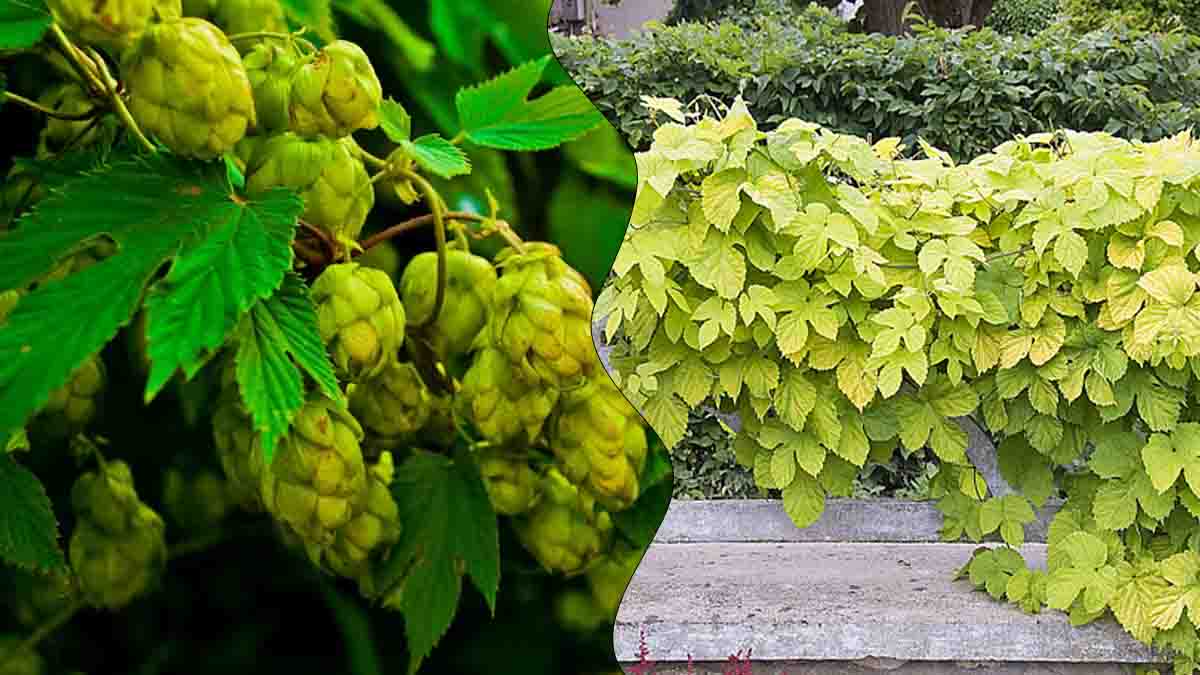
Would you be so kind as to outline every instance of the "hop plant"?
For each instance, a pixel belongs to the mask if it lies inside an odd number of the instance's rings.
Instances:
[[[585,578],[594,603],[608,621],[614,621],[621,601],[631,581],[642,556],[643,552],[623,543],[619,543],[586,572]]]
[[[86,147],[100,138],[101,126],[87,119],[75,120],[47,117],[46,125],[39,135],[37,154],[39,158],[45,159],[61,152],[73,143],[76,148]],[[39,103],[45,107],[67,115],[78,115],[87,113],[95,108],[87,91],[77,83],[67,82],[52,87],[39,98]]]
[[[42,675],[45,671],[45,663],[40,654],[30,648],[20,649],[25,638],[14,634],[0,635],[0,675]]]
[[[83,430],[95,419],[98,410],[106,379],[105,368],[99,354],[95,354],[78,367],[73,373],[66,384],[52,392],[48,401],[35,418],[33,424],[37,434],[53,439],[60,439]]]
[[[265,471],[265,461],[258,435],[254,430],[252,419],[241,398],[235,379],[235,366],[232,358],[227,358],[221,369],[221,385],[214,411],[212,423],[213,438],[219,462],[227,482],[228,494],[233,503],[251,512],[261,511],[264,507],[260,491],[260,487]]]
[[[44,190],[29,171],[16,165],[11,168],[6,176],[3,188],[0,192],[0,232],[6,230],[9,225],[20,217],[24,211],[41,199],[44,194]]]
[[[365,266],[381,270],[391,278],[396,278],[400,271],[400,255],[394,244],[388,240],[377,244],[368,249],[357,258],[357,262]],[[406,313],[412,313],[407,303],[401,295],[402,303],[406,305]]]
[[[514,525],[519,541],[547,571],[569,577],[583,573],[607,549],[612,533],[612,520],[607,512],[597,508],[594,500],[554,468],[550,468],[543,477],[541,486],[543,497],[540,503],[527,514],[514,520]]]
[[[166,20],[180,18],[182,9],[180,0],[48,0],[47,4],[55,21],[66,31],[86,43],[110,50],[113,54],[118,54],[138,39],[154,20]]]
[[[648,446],[641,418],[606,374],[600,373],[590,377],[584,385],[564,392],[549,433],[550,447],[560,462],[562,471],[568,479],[592,492],[605,507],[614,510],[623,510],[636,501],[639,493],[639,477],[645,464]]]
[[[512,441],[531,441],[539,436],[559,397],[559,389],[529,383],[517,377],[513,366],[499,349],[486,348],[479,351],[463,379],[461,392],[457,399],[461,414],[472,422],[481,434],[490,441],[502,444]]]
[[[337,530],[333,544],[323,551],[328,567],[341,576],[360,580],[370,588],[371,583],[369,561],[371,554],[398,541],[402,528],[398,507],[390,491],[390,486],[394,476],[394,464],[390,452],[383,452],[379,460],[368,470],[366,498],[363,509],[346,524]]]
[[[245,171],[247,190],[252,193],[275,187],[293,188],[299,192],[307,207],[302,217],[306,222],[321,228],[344,244],[357,238],[374,203],[374,193],[366,169],[354,153],[352,142],[346,139],[340,141],[323,137],[305,139],[291,133],[280,133],[248,147]]]
[[[291,78],[301,61],[291,47],[269,39],[254,45],[242,59],[252,88],[256,113],[254,129],[257,133],[271,133],[284,131],[288,128]]]
[[[492,506],[498,514],[513,516],[526,513],[536,505],[540,496],[540,477],[530,465],[526,457],[519,454],[497,449],[490,449],[482,452],[477,458],[477,463]]]
[[[300,66],[291,78],[289,113],[291,130],[303,136],[322,136],[339,139],[361,129],[374,129],[379,125],[378,109],[382,100],[382,88],[368,57],[359,46],[344,40],[337,40],[324,47]]]
[[[227,483],[216,472],[205,469],[189,475],[176,468],[171,468],[164,474],[163,501],[168,517],[188,530],[205,530],[214,528],[219,525],[229,512],[232,506]]]
[[[317,310],[319,332],[328,347],[339,376],[346,380],[356,382],[379,375],[395,360],[397,351],[404,341],[405,311],[390,279],[382,272],[353,262],[328,266],[312,284],[311,294]]]
[[[28,628],[34,628],[72,605],[78,597],[79,592],[77,579],[68,571],[55,571],[43,574],[30,572],[21,574],[14,603],[15,615],[21,625]]]
[[[349,398],[349,409],[362,425],[374,444],[385,449],[395,449],[428,424],[434,407],[434,398],[413,364],[393,361],[378,375],[352,387]]]
[[[233,149],[256,120],[252,88],[238,52],[219,28],[202,19],[190,17],[176,19],[153,25],[121,58],[122,69],[130,94],[129,111],[142,130],[153,135],[179,155],[199,159],[216,158]]]
[[[446,285],[443,305],[431,329],[434,350],[444,361],[468,351],[488,320],[492,297],[497,281],[495,269],[488,260],[464,250],[452,249],[446,252]],[[410,320],[417,325],[423,325],[433,312],[437,289],[437,252],[426,252],[417,255],[407,265],[401,278],[400,293]]]
[[[559,594],[555,599],[554,604],[555,616],[559,624],[568,630],[580,633],[585,633],[596,629],[603,625],[606,619],[605,613],[598,607],[588,591],[576,588],[572,588]]]
[[[207,18],[228,35],[234,35],[246,33],[264,32],[285,33],[288,29],[284,8],[278,0],[213,0],[209,14]],[[250,50],[255,44],[247,41],[244,49]]]
[[[88,472],[79,477],[72,489],[71,498],[77,522],[69,544],[69,555],[72,568],[78,577],[82,596],[85,601],[98,608],[119,609],[150,588],[157,580],[166,563],[165,527],[161,517],[137,498],[130,467],[121,460],[110,460],[97,472]]]
[[[298,413],[289,433],[280,441],[274,459],[261,479],[261,495],[268,512],[298,536],[310,550],[333,544],[337,530],[347,524],[361,509],[368,488],[360,443],[363,437],[362,428],[349,413],[323,397],[314,395]]]
[[[117,250],[115,243],[108,238],[99,238],[88,243],[80,249],[62,259],[49,271],[40,277],[32,286],[36,287],[54,281],[58,281],[77,273],[114,255]]]
[[[595,367],[596,355],[591,336],[590,318],[593,304],[589,287],[585,279],[562,259],[558,248],[548,243],[526,243],[524,252],[510,248],[500,251],[495,260],[502,270],[493,295],[493,312],[489,325],[490,343],[502,351],[514,366],[516,374],[531,383],[544,382],[558,387],[571,378],[589,374]]]

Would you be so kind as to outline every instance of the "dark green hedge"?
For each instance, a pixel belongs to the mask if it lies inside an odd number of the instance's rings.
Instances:
[[[1046,29],[1054,21],[1060,10],[1060,0],[996,0],[993,7],[984,24],[1002,34],[1011,35],[1032,35]]]
[[[639,150],[648,145],[652,131],[641,95],[673,97],[687,102],[702,93],[731,101],[741,90],[757,120],[770,124],[788,117],[803,118],[848,133],[874,138],[901,136],[912,148],[918,136],[962,159],[980,154],[1017,135],[1057,128],[1104,130],[1127,138],[1156,139],[1200,124],[1200,38],[1184,34],[1159,35],[1105,31],[1079,35],[1059,27],[1029,38],[1002,36],[993,31],[931,31],[904,38],[848,33],[834,22],[797,20],[787,22],[769,21],[749,30],[729,23],[663,25],[621,41],[592,38],[559,38],[553,43],[558,58],[599,108]]]

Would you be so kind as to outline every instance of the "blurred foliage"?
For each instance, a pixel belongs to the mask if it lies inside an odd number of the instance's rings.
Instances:
[[[1194,0],[1063,0],[1063,10],[1071,27],[1083,31],[1116,26],[1122,26],[1151,31],[1166,31],[1181,29],[1200,35],[1200,4]]]
[[[1002,34],[1009,35],[1032,35],[1046,29],[1055,19],[1059,12],[1060,4],[1059,0],[996,0],[992,10],[987,19],[985,25]]]

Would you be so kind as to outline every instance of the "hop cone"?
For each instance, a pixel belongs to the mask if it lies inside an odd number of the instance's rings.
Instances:
[[[264,507],[260,491],[260,486],[265,470],[265,458],[249,412],[244,405],[234,379],[235,373],[233,358],[228,358],[222,367],[222,387],[216,404],[212,422],[214,443],[219,461],[226,479],[230,498],[234,503],[251,512],[261,511]]]
[[[443,305],[431,331],[434,341],[433,348],[443,360],[468,351],[488,320],[493,291],[497,282],[496,271],[488,260],[467,251],[452,249],[447,252],[447,280]],[[411,322],[422,326],[432,313],[437,292],[437,255],[434,251],[417,254],[406,266],[400,282],[400,293]]]
[[[564,392],[549,435],[551,449],[561,464],[561,469],[568,479],[593,493],[606,508],[619,511],[627,508],[637,499],[639,492],[639,477],[644,466],[647,452],[647,441],[641,418],[606,374],[602,373],[590,377],[584,386]]]
[[[33,649],[27,648],[17,653],[14,653],[24,641],[24,637],[16,634],[0,635],[0,675],[42,675],[45,671],[45,664],[43,658]]]
[[[641,551],[624,544],[618,544],[587,571],[585,577],[595,605],[601,610],[609,621],[615,620],[620,603],[631,581],[642,556]]]
[[[511,516],[526,513],[536,505],[540,497],[540,477],[529,464],[525,457],[515,454],[493,449],[482,452],[477,461],[483,481],[494,510],[499,514]]]
[[[543,500],[532,511],[513,522],[517,535],[522,544],[547,571],[570,577],[584,572],[606,549],[611,538],[612,523],[608,513],[598,509],[593,499],[570,482],[558,471],[550,468],[542,479]]]
[[[77,523],[70,541],[69,553],[71,565],[78,578],[83,599],[98,608],[119,609],[151,587],[164,567],[166,559],[165,526],[159,515],[139,500],[134,488],[132,475],[127,464],[119,460],[109,460],[100,472],[90,472],[81,476],[73,486],[71,497]]]
[[[67,120],[47,116],[46,125],[40,133],[37,152],[38,157],[44,159],[62,151],[74,141],[76,148],[86,147],[99,138],[101,129],[100,124],[92,125],[90,120]],[[64,114],[74,115],[87,113],[95,107],[87,91],[81,85],[69,81],[51,88],[39,98],[39,103],[48,108]]]
[[[291,78],[301,62],[291,48],[274,40],[268,40],[256,44],[244,57],[243,61],[252,88],[256,113],[255,131],[259,133],[272,133],[286,130],[289,123],[289,110]]]
[[[474,361],[464,377],[461,391],[457,399],[461,414],[470,419],[481,434],[489,440],[501,444],[518,440],[529,442],[538,437],[547,419],[558,401],[559,393],[557,389],[529,384],[517,377],[513,366],[498,349],[486,348],[476,354]]]
[[[227,35],[257,32],[287,33],[288,29],[284,9],[278,0],[213,0],[208,18]],[[245,49],[253,48],[254,44],[247,42]]]
[[[489,325],[491,343],[500,349],[515,366],[517,374],[529,382],[545,382],[557,387],[571,378],[593,372],[597,358],[591,336],[590,319],[593,303],[586,279],[563,261],[557,248],[549,243],[526,243],[524,254],[507,248],[496,257],[497,264],[502,270],[493,295],[493,313]]]
[[[61,612],[75,602],[79,592],[77,579],[69,572],[57,571],[45,574],[28,572],[21,574],[15,601],[15,612],[17,620],[23,627],[34,628]]]
[[[586,633],[597,629],[606,621],[605,613],[597,605],[590,594],[586,590],[578,589],[570,589],[559,594],[555,599],[554,603],[555,616],[559,624],[568,630],[579,633]]]
[[[350,414],[323,397],[313,397],[298,411],[290,432],[279,442],[274,459],[261,480],[261,495],[268,511],[291,530],[310,547],[320,547],[333,543],[337,530],[352,520],[368,492],[364,462],[360,446],[363,434],[360,425]]]
[[[382,88],[366,53],[358,46],[348,41],[338,40],[326,46],[303,64],[292,77],[290,92],[290,129],[303,136],[324,136],[332,138],[341,138],[361,129],[374,129],[379,125],[378,109],[382,99]]]
[[[170,518],[188,530],[205,530],[215,528],[225,518],[232,506],[227,482],[214,471],[203,470],[189,476],[178,469],[172,468],[167,471],[164,480],[164,488],[163,503]]]
[[[114,54],[118,54],[137,40],[156,18],[160,20],[175,19],[181,16],[181,0],[48,0],[47,4],[56,22],[68,33],[87,43],[110,50]]]
[[[153,25],[122,57],[122,72],[130,92],[129,111],[142,130],[156,137],[178,155],[190,158],[211,159],[230,151],[254,124],[256,119],[252,89],[239,54],[219,28],[204,20],[188,17]]]
[[[39,412],[33,423],[38,433],[50,438],[60,439],[82,430],[95,418],[106,379],[104,366],[98,352],[82,364],[74,371],[66,384],[51,393],[49,400]]]
[[[320,137],[305,139],[289,132],[270,137],[253,149],[245,170],[247,190],[251,193],[275,187],[296,188],[307,207],[302,219],[321,228],[343,242],[357,238],[374,203],[374,193],[366,169],[352,151],[350,142]]]
[[[380,374],[395,360],[396,354],[404,339],[405,311],[388,276],[383,272],[353,263],[329,265],[311,286],[311,298],[316,305],[319,331],[329,350],[338,373],[343,379],[357,382]]]
[[[337,530],[333,544],[324,551],[327,564],[336,573],[344,577],[360,579],[369,586],[369,558],[375,552],[399,540],[402,527],[398,507],[390,491],[390,486],[395,473],[391,453],[384,452],[377,463],[368,470],[367,489],[364,508],[345,525]]]
[[[365,266],[381,270],[391,278],[395,278],[400,271],[399,262],[399,252],[393,243],[389,241],[382,241],[364,252],[357,258],[357,262]],[[406,306],[406,313],[410,311],[403,297],[400,297]]]
[[[434,405],[433,397],[413,364],[393,361],[378,375],[354,386],[349,399],[350,410],[363,426],[374,443],[380,447],[390,449],[398,447],[428,424]]]

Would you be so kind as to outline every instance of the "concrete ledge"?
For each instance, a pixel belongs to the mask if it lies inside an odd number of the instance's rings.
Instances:
[[[975,590],[968,581],[951,581],[955,571],[968,561],[975,545],[912,543],[724,543],[656,543],[650,547],[620,605],[614,639],[616,658],[626,664],[636,661],[640,631],[644,628],[651,660],[664,664],[685,664],[690,654],[697,661],[717,663],[742,649],[751,649],[755,663],[824,661],[975,662],[998,665],[1024,662],[1094,664],[1098,665],[1152,663],[1165,660],[1131,638],[1118,624],[1108,619],[1075,629],[1065,614],[1052,610],[1033,616]],[[1045,544],[1027,544],[1022,551],[1030,565],[1045,568]]]
[[[768,664],[753,662],[753,675],[1135,675],[1137,666],[1126,664],[1109,664],[1037,663],[1029,662],[1007,663],[959,662],[899,662],[881,659],[869,659],[859,662],[782,661]],[[727,662],[695,662],[690,672],[695,675],[726,675],[732,666]],[[686,664],[663,663],[656,664],[652,672],[656,675],[687,675],[689,671]],[[634,664],[622,664],[629,673]]]
[[[676,500],[671,501],[666,516],[655,537],[655,543],[780,542],[884,542],[903,543],[938,542],[942,518],[934,503],[891,499],[829,499],[821,520],[807,528],[797,528],[777,500]],[[1044,542],[1049,523],[1062,503],[1053,500],[1042,509],[1037,520],[1026,526],[1026,539],[1030,542]]]

